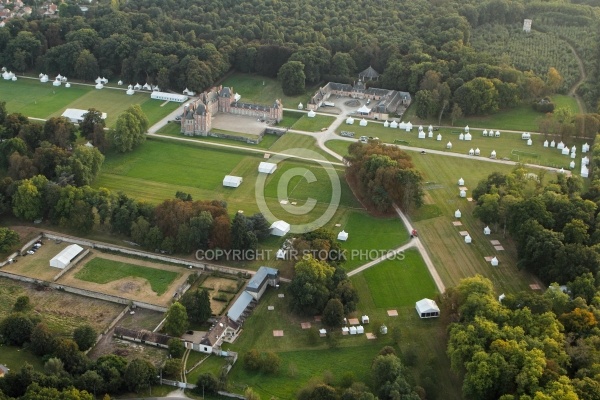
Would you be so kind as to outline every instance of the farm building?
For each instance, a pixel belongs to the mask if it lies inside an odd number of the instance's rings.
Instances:
[[[274,173],[277,168],[277,164],[273,163],[265,162],[260,162],[258,169],[259,174],[260,173],[265,173],[270,174]]]
[[[440,310],[435,301],[425,298],[416,303],[416,309],[418,314],[420,318],[428,318],[439,317]]]
[[[186,101],[188,98],[188,96],[179,94],[156,91],[151,92],[151,99],[154,99],[166,101],[170,101],[182,103]]]
[[[58,254],[50,260],[50,266],[56,268],[63,269],[72,262],[75,257],[83,251],[83,248],[75,244],[73,244],[68,246],[64,249]]]
[[[233,304],[228,311],[227,316],[232,320],[238,322],[243,313],[251,303],[251,302],[255,300],[253,296],[247,291],[244,291]]]
[[[67,108],[63,113],[61,116],[66,118],[68,119],[73,123],[81,123],[84,119],[85,116],[88,112],[88,110],[77,109],[71,108]],[[107,114],[102,112],[101,117],[104,121],[107,117]]]
[[[246,291],[250,293],[254,299],[259,300],[264,292],[267,286],[269,285],[274,287],[278,285],[279,281],[279,271],[278,269],[261,266],[256,273],[252,278],[246,287]]]
[[[240,186],[240,185],[243,181],[243,178],[238,176],[226,175],[223,180],[223,186],[228,187],[236,188]]]
[[[271,225],[270,230],[271,228],[271,234],[277,236],[283,236],[287,234],[290,230],[290,224],[282,220],[278,220],[280,221],[276,221]]]

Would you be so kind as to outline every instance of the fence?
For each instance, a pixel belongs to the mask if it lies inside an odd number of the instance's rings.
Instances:
[[[182,388],[189,389],[193,389],[197,387],[197,385],[191,383],[187,383],[173,380],[161,379],[161,384]],[[217,391],[217,394],[221,396],[233,398],[242,400],[246,400],[246,397],[242,395],[228,392],[224,391]]]

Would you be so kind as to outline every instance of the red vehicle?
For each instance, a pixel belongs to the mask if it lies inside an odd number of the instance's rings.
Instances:
[[[416,229],[413,229],[411,232],[411,238],[418,237],[418,234]]]

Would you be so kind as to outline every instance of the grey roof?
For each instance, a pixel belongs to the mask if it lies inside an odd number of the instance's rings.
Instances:
[[[201,115],[205,115],[206,113],[206,106],[201,102],[199,102],[197,103],[196,114]]]
[[[253,300],[254,299],[251,294],[246,291],[244,291],[238,298],[230,308],[227,315],[231,320],[237,322],[242,314]]]
[[[235,102],[231,104],[231,107],[237,108],[246,109],[258,110],[267,112],[270,111],[271,107],[269,106],[255,104],[239,102]]]
[[[231,91],[229,87],[223,87],[220,92],[220,96],[223,97],[227,97],[227,98],[231,97]]]
[[[259,291],[262,285],[269,277],[273,277],[273,278],[277,277],[279,273],[278,269],[267,267],[261,266],[248,284],[246,289],[252,291]]]
[[[363,71],[359,73],[359,77],[365,77],[363,78],[373,79],[379,77],[379,73],[370,66],[368,68]]]

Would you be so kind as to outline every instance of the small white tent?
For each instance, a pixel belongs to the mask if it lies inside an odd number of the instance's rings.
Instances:
[[[460,210],[458,209],[457,209],[454,214],[455,216],[455,218],[461,218],[461,214],[462,215]]]
[[[490,158],[491,158],[495,159],[497,155],[496,151],[494,149],[491,153]]]
[[[574,152],[573,151],[570,155],[571,158],[574,159],[576,158],[576,153]]]
[[[465,132],[467,132],[468,133],[470,129],[468,125],[464,128]]]
[[[458,183],[459,186],[464,186],[465,182],[463,178],[461,178],[463,177],[459,178]]]
[[[479,156],[480,154],[480,150],[481,149],[477,148],[475,150],[475,156]]]
[[[428,138],[433,138],[433,131],[429,131],[428,134]]]
[[[470,133],[466,133],[468,134],[465,134],[464,139],[466,141],[471,141],[472,139],[472,135]]]
[[[567,147],[563,147],[561,151],[562,155],[569,155],[569,148]]]
[[[527,140],[531,138],[531,134],[527,132],[523,132],[525,133],[522,133],[522,138],[523,140]]]
[[[72,87],[71,86],[71,85],[68,81],[66,84],[65,82],[65,87],[68,88]]]
[[[126,94],[129,95],[134,95],[135,91],[132,89],[127,89]]]
[[[406,127],[406,123],[402,122],[401,121],[398,125],[399,130],[400,129],[404,129],[405,131]],[[393,125],[392,127],[394,127]]]
[[[421,130],[421,131],[418,132],[418,138],[420,139],[424,139],[426,136],[425,132]]]
[[[48,79],[48,75],[44,74],[40,77],[40,82],[43,83],[44,83],[48,82],[49,78]]]
[[[468,244],[472,243],[472,239],[470,235],[468,234],[467,234],[464,239],[465,243]]]
[[[557,144],[557,149],[560,150],[564,149],[565,147],[565,145],[562,141]]]
[[[101,83],[97,83],[95,86],[96,89],[103,89],[104,85]]]
[[[488,136],[488,131],[486,130],[484,130],[482,134],[485,138],[486,137]]]
[[[433,130],[433,126],[431,125],[429,125],[428,130],[430,132],[434,131]]]
[[[491,233],[491,228],[490,230],[489,226],[486,226],[483,231],[484,233],[484,235],[490,235]]]
[[[527,145],[530,146],[532,146],[533,142],[532,143],[532,139],[528,139],[527,141]]]
[[[347,241],[348,237],[348,233],[343,230],[340,232],[339,233],[337,237],[337,240],[342,241]]]
[[[586,143],[582,145],[582,153],[587,153],[590,149],[590,145],[589,147],[588,143]]]
[[[360,325],[356,327],[356,333],[359,334],[364,334],[364,327],[361,325]]]
[[[466,196],[466,191],[464,190],[460,190],[459,194],[461,198],[465,198]]]
[[[273,163],[265,162],[260,162],[258,169],[259,174],[260,173],[265,173],[270,174],[274,173],[277,168],[277,164]]]
[[[577,150],[575,144],[573,147],[572,145],[571,151],[572,153],[576,153]]]
[[[307,117],[310,118],[314,118],[316,116],[316,112],[313,110],[311,110],[307,113]]]
[[[367,315],[363,315],[361,318],[361,323],[364,324],[368,324],[369,322],[369,317]]]
[[[464,140],[464,135],[462,132],[459,136],[459,140],[462,140],[460,141]]]
[[[363,118],[359,123],[360,126],[367,126],[368,122]]]
[[[298,109],[301,110],[303,110],[304,107],[302,103],[299,103],[298,105]]]
[[[236,188],[240,186],[240,185],[243,181],[243,178],[238,176],[226,175],[223,180],[223,186],[228,187]]]
[[[499,262],[500,261],[496,258],[498,257],[493,257],[491,261],[490,261],[492,266],[498,266]]]
[[[450,142],[448,142],[446,146],[447,149],[452,149],[452,143]]]
[[[439,317],[440,311],[439,307],[437,305],[434,300],[429,299],[425,298],[416,303],[416,310],[420,318],[428,318]]]
[[[411,122],[410,121],[406,123],[405,130],[406,131],[408,132],[412,130],[413,126]]]
[[[354,123],[354,119],[352,117],[348,117],[346,120],[346,124],[351,125]]]
[[[557,147],[556,146],[556,143],[553,139],[550,143],[550,147],[553,148]]]
[[[473,148],[471,148],[468,153],[469,155],[473,156],[475,152]]]
[[[398,128],[398,123],[396,121],[392,121],[390,124],[390,128]]]
[[[543,144],[543,147],[547,147],[545,148],[549,147],[549,143],[546,139]]]
[[[495,137],[497,138],[500,137],[500,131],[496,131],[495,133]],[[490,136],[491,138],[491,133]]]
[[[576,165],[575,161],[571,161],[569,165],[570,169],[574,169]]]
[[[582,164],[587,166],[588,164],[589,166],[589,162],[590,162],[588,157],[586,156],[582,158]]]
[[[290,224],[282,220],[278,220],[280,221],[276,221],[271,225],[270,230],[271,228],[271,234],[275,236],[280,236],[280,237],[285,235],[289,232],[291,227]]]
[[[385,128],[386,126],[386,128],[389,127],[389,123],[386,119],[383,125],[384,125]]]
[[[437,136],[437,141],[441,141],[442,140],[442,136],[443,135],[439,134]]]
[[[349,329],[350,333],[350,335],[355,335],[357,334],[357,330],[355,326],[351,326]]]
[[[423,132],[423,127],[421,124],[418,128],[418,132]]]

